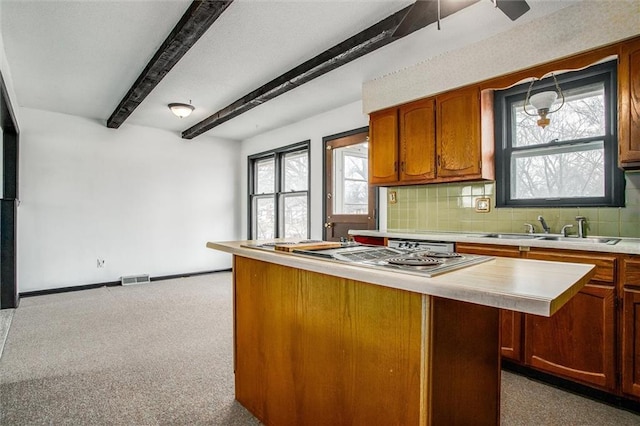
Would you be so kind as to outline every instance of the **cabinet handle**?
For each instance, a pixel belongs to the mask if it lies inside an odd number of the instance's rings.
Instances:
[[[405,170],[405,162],[403,162],[405,161],[401,162],[401,171],[404,172]]]
[[[439,154],[437,157],[437,164],[439,168],[441,164],[441,157]]]
[[[397,162],[394,162],[394,172],[397,172],[398,170],[398,166]]]

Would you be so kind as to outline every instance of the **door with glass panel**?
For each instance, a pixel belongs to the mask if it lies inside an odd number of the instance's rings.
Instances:
[[[328,241],[338,241],[342,238],[348,238],[348,230],[353,229],[376,229],[375,200],[375,190],[368,182],[368,129],[361,129],[332,138],[324,138],[325,152],[325,192],[324,196],[325,212],[324,232],[323,238]]]
[[[249,226],[249,232],[250,238],[260,240],[278,238],[309,238],[309,143],[305,142],[249,157],[249,169],[250,173],[249,186],[250,211]]]

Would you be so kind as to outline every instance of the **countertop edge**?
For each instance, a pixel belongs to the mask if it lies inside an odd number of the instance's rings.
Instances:
[[[208,242],[206,247],[240,256],[300,269],[422,294],[478,304],[543,316],[549,316],[553,314],[584,286],[595,273],[595,265],[586,264],[562,263],[562,267],[554,270],[553,266],[560,263],[525,259],[497,258],[488,262],[451,272],[431,278],[363,267],[352,264],[303,256],[293,253],[277,252],[241,247],[254,241],[227,241],[225,242]],[[540,263],[549,263],[552,268],[540,268]],[[532,280],[532,273],[538,273],[540,280]],[[531,287],[531,291],[526,291],[527,284]],[[531,286],[539,286],[535,292]]]
[[[483,233],[463,232],[395,231],[363,230],[350,230],[348,235],[355,236],[361,236],[391,238],[462,243],[469,243],[491,245],[536,247],[543,248],[582,251],[611,253],[620,254],[640,254],[640,239],[627,238],[623,237],[610,237],[613,238],[619,238],[621,241],[614,245],[589,243],[580,243],[536,240],[530,239],[504,239],[481,237],[490,233],[488,232]]]

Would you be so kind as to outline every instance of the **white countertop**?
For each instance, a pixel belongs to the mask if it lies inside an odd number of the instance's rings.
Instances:
[[[376,237],[432,241],[453,242],[460,242],[497,245],[514,246],[539,247],[543,248],[588,251],[612,253],[629,254],[640,254],[640,239],[635,238],[613,237],[608,237],[621,240],[614,245],[594,243],[558,241],[549,241],[530,239],[504,239],[483,237],[491,232],[478,233],[466,232],[437,232],[408,230],[404,231],[353,230],[351,230],[348,235],[354,235]],[[503,234],[510,234],[506,232]]]
[[[584,286],[595,272],[595,266],[586,264],[564,263],[522,259],[496,258],[488,262],[468,267],[431,278],[392,271],[368,268],[352,263],[347,263],[295,254],[242,247],[243,245],[260,243],[256,241],[231,241],[227,242],[208,242],[207,247],[236,255],[309,271],[331,275],[413,292],[545,316],[553,314]]]

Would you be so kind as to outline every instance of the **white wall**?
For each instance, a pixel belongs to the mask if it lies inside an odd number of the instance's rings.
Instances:
[[[311,180],[310,194],[311,238],[318,239],[322,238],[324,214],[322,210],[323,148],[322,138],[328,136],[368,126],[368,115],[362,114],[362,103],[359,101],[330,111],[243,141],[241,151],[241,182],[239,191],[243,194],[241,202],[241,237],[244,239],[248,237],[247,230],[247,219],[248,215],[246,194],[248,189],[247,174],[247,156],[299,142],[310,140],[311,144],[310,182]]]
[[[244,189],[238,185],[239,143],[204,136],[187,142],[172,132],[125,124],[118,130],[106,128],[103,123],[84,118],[32,109],[21,108],[20,196],[18,242],[19,292],[114,281],[124,275],[146,273],[157,276],[230,268],[230,256],[205,248],[206,241],[238,239],[240,218],[236,213]],[[103,268],[97,268],[97,258],[106,260]]]

